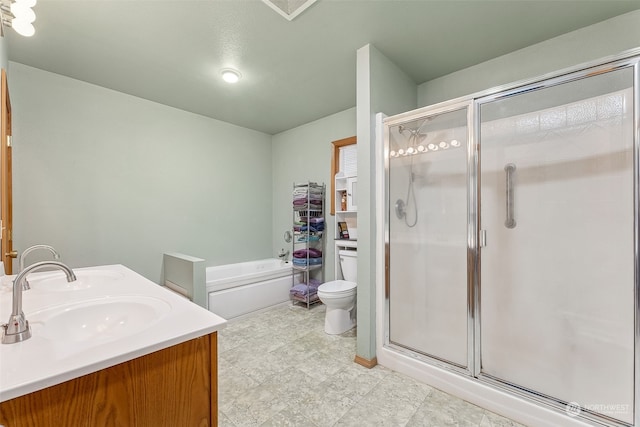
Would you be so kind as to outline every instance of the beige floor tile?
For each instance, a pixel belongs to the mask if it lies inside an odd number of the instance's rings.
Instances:
[[[481,427],[527,427],[524,425],[516,422],[507,418],[491,412],[485,410],[484,412],[485,414],[482,422]]]
[[[287,404],[277,397],[273,389],[270,385],[264,385],[260,384],[235,398],[235,400],[221,409],[231,422],[238,426],[246,427],[253,426],[259,426],[281,411],[287,408]]]
[[[317,426],[326,427],[333,426],[348,410],[354,406],[355,401],[345,393],[333,390],[324,383],[319,383],[309,394],[305,396],[299,405],[300,409],[309,415],[308,416]]]
[[[262,424],[262,427],[316,427],[316,425],[306,414],[295,408],[290,407],[280,412]]]
[[[218,427],[237,427],[234,423],[229,420],[229,419],[224,413],[220,412],[218,415]]]
[[[220,364],[218,386],[218,404],[220,409],[223,410],[230,405],[231,405],[236,398],[246,393],[260,384],[257,381],[248,376],[239,368],[235,366],[227,366],[223,364]]]
[[[432,426],[523,427],[511,421],[381,366],[367,369],[353,362],[356,349],[356,328],[341,335],[329,335],[324,332],[325,306],[317,305],[309,309],[301,306],[283,305],[273,309],[235,319],[219,334],[219,418],[221,427],[278,426],[321,427],[344,426],[364,427],[375,426],[404,426],[427,427]]]

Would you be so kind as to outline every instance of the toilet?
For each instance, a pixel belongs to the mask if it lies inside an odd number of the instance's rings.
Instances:
[[[324,283],[318,287],[317,295],[326,307],[325,324],[325,332],[332,335],[341,334],[353,328],[356,324],[356,296],[357,264],[357,251],[353,250],[339,250],[340,265],[342,269],[344,280],[336,280]]]

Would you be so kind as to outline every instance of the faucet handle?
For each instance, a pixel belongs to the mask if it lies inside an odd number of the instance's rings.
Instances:
[[[11,316],[8,323],[2,325],[2,344],[11,344],[24,341],[31,337],[31,329],[28,321],[25,317],[24,313],[20,312],[19,314]]]

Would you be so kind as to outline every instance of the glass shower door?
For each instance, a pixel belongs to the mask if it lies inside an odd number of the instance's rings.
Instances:
[[[567,410],[599,415],[633,424],[634,372],[634,267],[633,70],[628,67],[542,88],[479,101],[480,127],[480,186],[481,235],[487,236],[481,252],[480,319],[481,377],[526,390],[555,401],[559,407],[571,403]]]
[[[464,108],[415,118],[389,127],[389,163],[388,167],[389,209],[389,278],[388,282],[389,320],[389,343],[396,345],[466,369],[468,364],[467,345],[468,334],[466,261],[467,251],[467,207],[466,203],[467,173],[466,147],[468,137],[467,122],[468,110]]]

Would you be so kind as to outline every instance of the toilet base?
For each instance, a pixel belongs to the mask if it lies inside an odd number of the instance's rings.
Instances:
[[[339,308],[332,308],[327,306],[325,317],[325,333],[332,335],[336,335],[341,334],[351,329],[356,326],[356,322],[354,310],[347,310]]]

